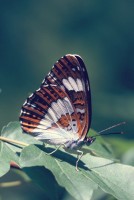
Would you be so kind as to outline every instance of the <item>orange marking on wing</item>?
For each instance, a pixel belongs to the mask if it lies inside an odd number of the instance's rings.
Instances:
[[[77,68],[78,65],[79,67],[79,63],[78,63],[76,58],[74,57],[76,56],[71,56],[72,59],[70,59],[70,58],[67,54],[65,57],[61,58],[58,62],[57,66],[62,66],[60,67],[62,71],[63,72],[65,77],[63,78],[69,79],[67,78],[71,76],[74,80],[78,78],[81,78],[81,75]],[[72,68],[76,68],[75,69],[73,72]],[[74,62],[75,61],[77,62]]]
[[[86,101],[77,99],[72,103],[75,105],[79,104],[84,105],[86,103],[84,102]]]
[[[68,127],[69,125],[69,121],[68,123],[67,119],[65,115],[62,115],[60,119],[59,119],[57,123],[61,125],[63,127]]]
[[[29,111],[29,114],[31,112],[35,113],[36,114],[40,115],[41,117],[44,115],[43,113],[37,110],[32,108],[33,107],[23,106],[23,109],[26,109],[26,111]],[[33,115],[34,116],[34,114]],[[28,112],[27,113],[28,113]]]
[[[55,66],[63,73],[64,68],[63,67],[59,61],[56,63],[55,62]]]
[[[72,75],[71,71],[72,73],[71,67],[70,67],[68,62],[63,58],[61,58],[57,64],[56,62],[56,65],[62,72],[64,74],[64,78],[68,79],[69,76],[73,76]]]
[[[87,114],[85,117],[85,126],[82,132],[82,135],[80,135],[84,138],[86,136],[88,129],[88,125],[89,121],[88,116]]]
[[[59,63],[56,63],[55,66],[56,66],[58,67],[58,69],[55,67],[52,69],[52,71],[59,80],[61,80],[65,77],[64,76],[60,68],[61,67],[59,67],[56,65],[59,65]]]
[[[77,63],[77,61],[74,55],[68,54],[64,56],[67,57],[68,60],[74,65],[78,64]]]
[[[49,95],[55,102],[58,98],[58,95],[56,93],[53,89],[53,87],[49,87],[49,90],[48,87],[42,87],[43,90],[48,94],[49,94]]]
[[[66,57],[67,57],[67,59],[73,64],[71,65],[79,66],[80,66],[80,65],[76,57],[73,55],[67,54],[69,55],[64,56]]]
[[[61,99],[65,98],[67,96],[65,92],[61,89],[57,87],[53,87],[54,91],[58,94]]]
[[[88,113],[86,109],[84,114],[83,112],[82,114],[80,113],[76,114],[78,115],[80,120],[82,119],[83,123],[81,123],[85,126],[79,130],[78,133],[79,137],[81,138],[85,138],[86,134],[87,136],[88,126],[89,121],[88,117]]]
[[[37,118],[35,119],[31,117],[23,116],[21,116],[20,119],[23,120],[31,122],[38,124],[40,122],[40,118],[35,117]]]
[[[37,124],[25,122],[22,122],[23,127],[34,128],[35,128],[39,125]]]
[[[24,126],[23,125],[23,130],[24,132],[31,133],[32,134],[34,129],[36,128],[31,128]]]
[[[49,104],[51,104],[53,101],[53,99],[49,97],[46,93],[43,94],[37,91],[36,94],[46,102]],[[41,92],[42,92],[42,91],[41,90]]]
[[[43,110],[47,111],[49,107],[47,106],[49,105],[45,105],[39,102],[35,102],[35,104],[40,106]]]
[[[78,112],[77,115],[80,121],[82,120],[83,121],[86,116],[85,117],[85,113],[82,113]]]

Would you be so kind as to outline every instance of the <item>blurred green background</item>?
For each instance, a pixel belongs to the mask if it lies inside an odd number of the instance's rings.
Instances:
[[[82,56],[89,72],[92,94],[92,102],[93,114],[91,127],[98,131],[122,121],[127,121],[126,125],[115,130],[123,130],[126,134],[119,136],[118,142],[122,137],[127,141],[131,139],[133,142],[134,136],[133,126],[134,114],[134,23],[134,1],[118,0],[109,1],[105,0],[87,0],[83,1],[73,0],[64,1],[60,0],[55,1],[47,0],[25,0],[21,1],[15,0],[1,0],[0,3],[0,124],[1,128],[9,122],[18,120],[21,107],[27,97],[40,86],[42,81],[53,65],[60,57],[68,53],[76,53]],[[125,141],[122,146],[125,147]]]

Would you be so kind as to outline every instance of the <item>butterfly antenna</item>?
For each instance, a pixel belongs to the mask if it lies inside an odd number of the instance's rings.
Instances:
[[[101,133],[105,132],[106,131],[114,128],[120,126],[124,124],[126,124],[126,122],[122,122],[117,124],[102,130],[102,131],[97,132],[102,135]]]
[[[124,132],[120,131],[122,132],[114,132],[101,134],[97,134],[91,137],[94,138],[95,137],[96,139],[96,137],[104,135],[104,136],[109,135],[120,134],[124,134]]]
[[[97,132],[99,133],[91,137],[103,136],[101,135],[107,135],[120,134],[124,134],[124,132],[115,132],[107,133],[103,133],[109,130],[119,126],[122,125],[126,124],[126,122],[122,122],[117,124],[102,130],[103,131]]]

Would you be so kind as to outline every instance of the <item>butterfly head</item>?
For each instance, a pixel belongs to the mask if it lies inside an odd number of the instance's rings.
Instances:
[[[84,142],[87,146],[91,145],[96,139],[96,137],[85,137]]]

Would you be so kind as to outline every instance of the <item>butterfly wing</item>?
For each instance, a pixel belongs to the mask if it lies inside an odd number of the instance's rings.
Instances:
[[[23,106],[21,111],[20,120],[22,128],[25,132],[30,133],[38,139],[43,140],[47,140],[51,143],[55,144],[59,144],[64,143],[70,140],[75,140],[82,139],[85,137],[90,126],[91,118],[91,101],[90,88],[88,76],[85,66],[82,59],[77,55],[66,55],[57,61],[50,72],[46,77],[41,85],[41,87],[32,94],[26,101]]]
[[[91,116],[92,112],[91,105],[91,98],[90,85],[87,71],[84,63],[81,57],[77,55],[74,55],[68,54],[57,61],[54,66],[46,78],[43,83],[46,84],[50,84],[54,83],[58,85],[67,93],[73,106],[77,116],[78,120],[79,122],[80,120],[81,127],[80,127],[78,132],[79,138],[84,138],[88,131],[90,127],[91,121]]]

